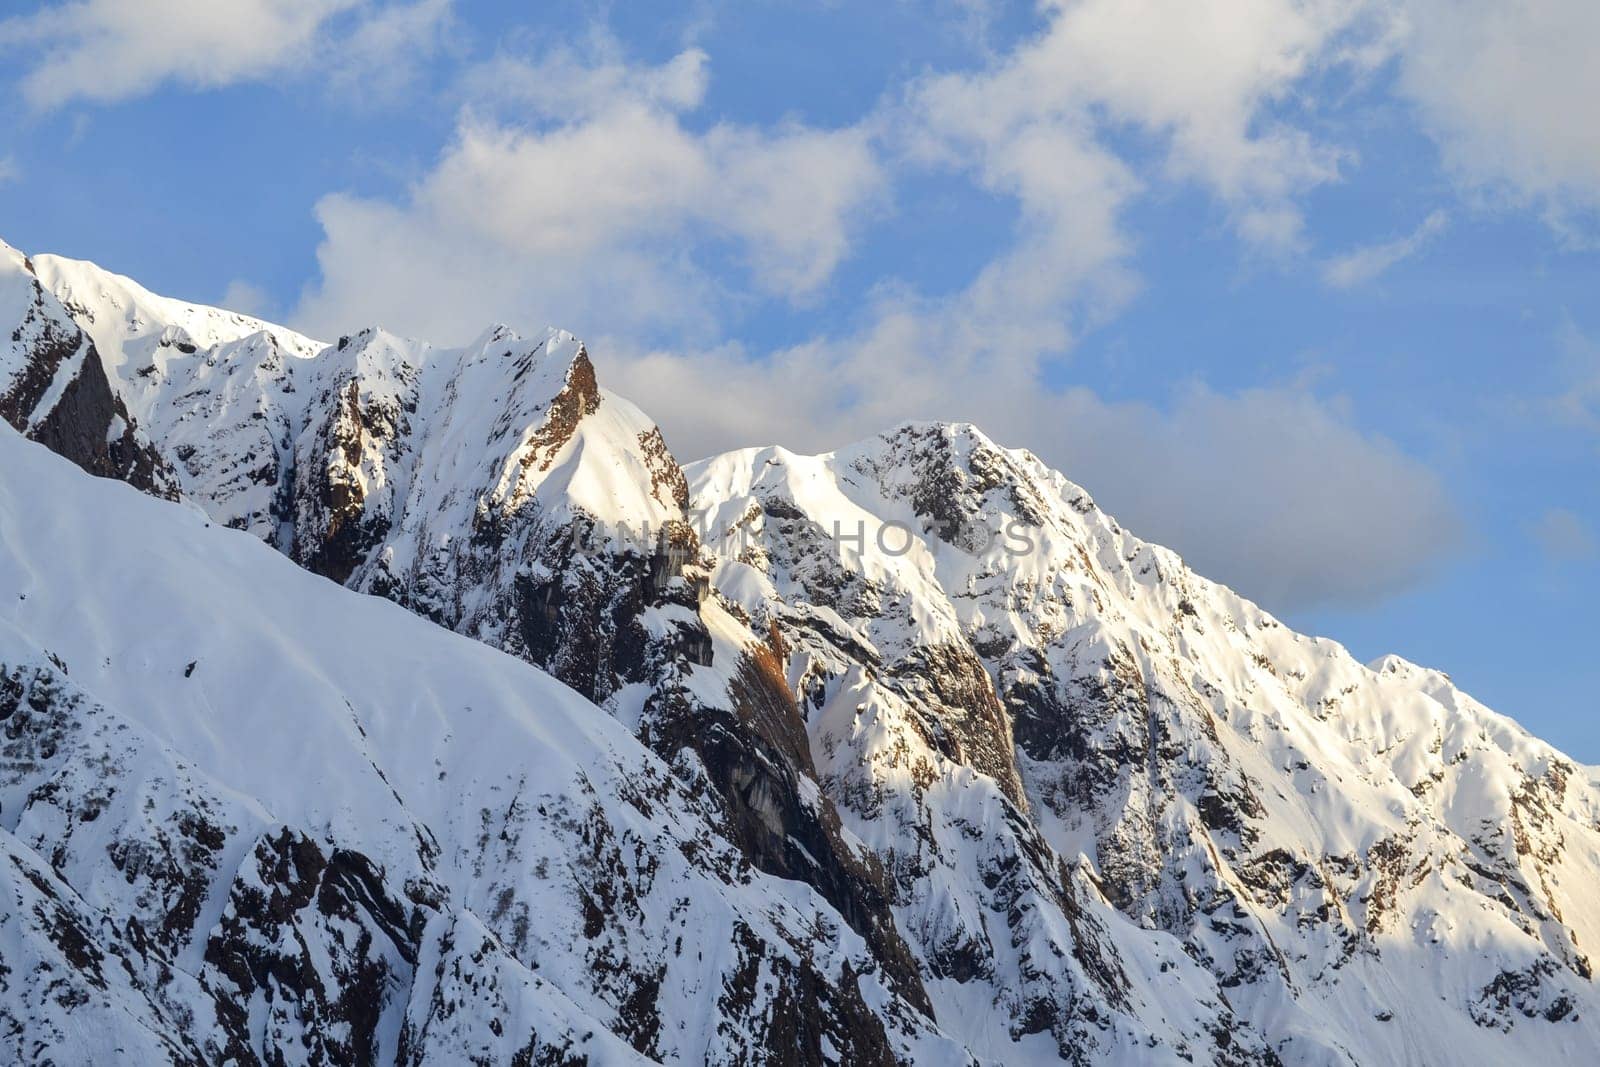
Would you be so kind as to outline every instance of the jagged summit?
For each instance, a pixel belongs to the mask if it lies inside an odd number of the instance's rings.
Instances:
[[[909,422],[823,456],[752,447],[681,468],[648,415],[601,386],[583,343],[556,329],[527,338],[500,326],[455,349],[368,330],[326,346],[261,322],[166,300],[83,264],[34,266],[10,251],[0,263],[0,309],[14,325],[0,365],[0,411],[11,425],[92,471],[186,500],[326,578],[314,602],[364,636],[313,635],[336,650],[322,682],[352,707],[358,725],[329,750],[362,752],[372,767],[311,762],[272,745],[213,807],[258,815],[193,882],[204,900],[179,939],[230,963],[117,934],[94,943],[136,975],[102,996],[181,1049],[231,1040],[240,1061],[304,1057],[286,1037],[326,1025],[425,1063],[464,1053],[494,1019],[517,1049],[565,1048],[592,1032],[596,1059],[701,1057],[720,1062],[1428,1063],[1585,1062],[1600,1036],[1591,954],[1600,940],[1600,769],[1581,766],[1456,689],[1447,676],[1390,656],[1362,666],[1334,641],[1303,635],[1126,530],[1067,478],[965,423]],[[48,627],[19,600],[6,617],[27,644],[0,662],[0,719],[45,685],[54,718],[24,715],[23,745],[133,707],[164,748],[146,749],[101,730],[98,753],[126,764],[116,789],[158,791],[177,767],[226,768],[252,737],[163,702],[253,684],[218,641],[261,633],[246,589],[202,596],[210,631],[179,628],[161,655],[185,665],[171,685],[126,666],[109,623],[87,640]],[[483,776],[451,798],[471,760],[432,767],[424,748],[481,730],[476,660],[349,597],[370,592],[566,682],[559,721],[616,720],[561,745],[620,761],[541,808],[508,777],[530,735],[494,725]],[[303,892],[310,871],[351,899],[355,926],[397,930],[382,968],[397,997],[378,1019],[314,1014],[359,990],[376,957],[337,955],[314,995],[277,998],[276,1030],[242,1027],[227,1014],[290,967],[289,934],[250,902]],[[124,923],[150,897],[91,894],[123,877],[114,857],[148,847],[149,827],[101,820],[107,852],[85,830],[18,837],[17,858]],[[5,431],[4,523],[47,481],[74,485],[47,519],[71,545],[94,494]],[[42,922],[16,932],[41,967],[87,974]],[[136,976],[165,966],[199,991],[178,1014]],[[441,672],[416,692],[362,681],[414,657]],[[537,815],[541,857],[496,845],[505,818]],[[57,575],[34,550],[27,604],[89,565],[67,554]],[[74,812],[100,806],[95,780],[66,775],[51,794]],[[205,545],[215,530],[177,538],[206,562],[194,582],[231,589]],[[394,801],[348,809],[348,783],[375,776]],[[165,556],[158,585],[189,618],[181,562]],[[0,998],[25,1031],[57,1025],[14,992]],[[292,919],[309,946],[338,940],[320,918]],[[660,832],[674,820],[692,828],[668,862]],[[269,636],[290,671],[319,657]],[[452,1021],[412,1030],[420,997]],[[113,615],[119,580],[85,595]],[[71,678],[57,677],[45,651],[70,651]],[[127,536],[166,522],[146,503]],[[601,823],[554,810],[608,811]]]
[[[95,474],[120,478],[159,495],[173,497],[178,489],[173,472],[142,431],[96,346],[41,278],[39,264],[8,245],[0,253],[0,312],[7,337],[0,351],[0,418]]]
[[[693,499],[729,531],[712,583],[756,622],[785,632],[796,690],[809,691],[814,747],[834,757],[820,769],[851,831],[879,841],[891,867],[926,877],[931,856],[956,864],[937,828],[884,837],[884,786],[909,774],[899,826],[925,826],[943,788],[939,767],[978,769],[1012,800],[1007,770],[1015,768],[1030,820],[1057,857],[1086,856],[1107,899],[1143,927],[1170,932],[1213,970],[1235,1005],[1295,1021],[1279,1050],[1310,1060],[1342,1047],[1359,1063],[1405,1059],[1407,1037],[1375,1020],[1395,1010],[1385,994],[1360,1007],[1350,991],[1386,987],[1386,954],[1415,953],[1445,1004],[1463,1005],[1457,1016],[1430,1010],[1409,1023],[1453,1044],[1527,1014],[1571,1020],[1591,989],[1589,953],[1600,914],[1570,879],[1597,859],[1597,776],[1455,690],[1444,676],[1391,658],[1367,669],[1333,641],[1294,634],[1257,606],[1187,570],[1175,554],[1132,537],[1067,479],[965,427],[913,423],[823,457],[747,450],[690,467]],[[956,960],[993,943],[988,926],[962,923],[954,913],[909,921],[945,930]]]
[[[204,349],[259,333],[269,334],[286,352],[307,358],[325,346],[295,331],[257,318],[223,309],[167,298],[150,292],[131,278],[106,270],[91,262],[43,254],[32,257],[33,269],[42,283],[73,313],[100,348],[109,373],[126,381],[126,373],[147,366],[158,350],[191,346]]]
[[[0,565],[0,835],[0,1017],[7,1062],[497,1062],[747,1061],[750,1047],[775,1047],[783,998],[817,997],[835,1008],[779,1032],[801,1049],[960,1064],[961,1051],[885,987],[862,943],[796,886],[750,871],[718,831],[719,813],[608,717],[537,669],[301,572],[257,543],[78,472],[0,426],[0,519],[7,543]]]

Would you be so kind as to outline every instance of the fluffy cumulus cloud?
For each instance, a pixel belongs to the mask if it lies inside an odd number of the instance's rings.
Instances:
[[[564,54],[539,65],[500,61],[496,92],[515,95],[524,113],[546,121],[505,122],[494,109],[463,114],[453,142],[401,202],[330,195],[316,209],[327,235],[318,252],[322,278],[303,300],[298,319],[310,329],[334,333],[354,322],[378,321],[418,335],[461,339],[489,320],[558,321],[589,333],[610,329],[647,337],[668,330],[705,334],[728,293],[701,261],[732,259],[743,266],[739,284],[758,294],[803,302],[825,285],[850,248],[854,224],[879,201],[885,176],[861,128],[820,129],[792,123],[761,129],[728,124],[692,129],[683,118],[699,104],[705,87],[704,56],[691,49],[659,68],[632,72],[612,65],[586,69]]]
[[[856,229],[883,197],[888,172],[931,167],[959,171],[1021,209],[1014,246],[994,261],[977,267],[954,312],[1016,340],[1006,357],[1026,361],[1064,350],[1081,327],[1120,309],[1137,287],[1122,215],[1143,188],[1132,163],[1112,147],[1116,133],[1133,125],[1160,143],[1165,177],[1210,191],[1249,244],[1280,252],[1297,246],[1302,228],[1298,197],[1336,176],[1341,154],[1284,117],[1302,81],[1344,61],[1340,43],[1361,9],[1354,0],[1209,0],[1183,5],[1087,0],[1044,5],[1045,29],[977,72],[923,77],[852,127],[690,125],[707,87],[708,57],[692,48],[660,67],[629,64],[603,36],[578,52],[557,49],[535,60],[504,55],[476,66],[462,81],[472,106],[440,161],[398,201],[330,195],[317,208],[328,237],[319,252],[323,276],[302,302],[302,324],[324,332],[371,318],[414,332],[461,336],[486,318],[557,319],[589,333],[605,328],[632,335],[672,329],[713,340],[728,304],[771,295],[801,303],[822,290],[853,246]],[[730,251],[745,275],[732,280],[700,268]],[[449,293],[448,305],[429,311],[427,294]]]
[[[1593,61],[1594,42],[1600,39],[1600,6],[1589,0],[1191,0],[1045,0],[1049,28],[986,75],[944,81],[960,90],[953,113],[994,132],[1016,124],[1083,112],[1165,138],[1167,175],[1204,184],[1229,209],[1240,234],[1266,247],[1292,247],[1302,236],[1300,193],[1337,177],[1341,165],[1358,162],[1309,131],[1317,108],[1338,99],[1315,80],[1336,70],[1361,78],[1391,70],[1399,94],[1441,148],[1446,164],[1466,188],[1517,204],[1537,206],[1567,235],[1592,242],[1600,232],[1600,126],[1591,120],[1591,100],[1600,99],[1600,65]]]
[[[112,0],[72,0],[0,22],[0,53],[22,58],[21,93],[34,108],[49,109],[77,100],[110,102],[144,94],[169,82],[193,88],[214,88],[273,76],[336,55],[341,58],[329,68],[341,72],[349,61],[372,73],[389,69],[400,51],[431,37],[448,14],[449,0],[422,0],[381,6],[365,0]],[[337,49],[331,47],[330,30],[342,30]]]
[[[975,144],[989,161],[1023,150],[1012,177],[1023,191],[1050,171],[1050,153],[1025,153],[1046,132],[1080,141],[1097,126],[1132,126],[1163,140],[1168,176],[1199,183],[1220,199],[1246,240],[1274,249],[1290,248],[1300,239],[1301,219],[1295,197],[1309,188],[1336,177],[1341,154],[1278,114],[1303,79],[1348,57],[1338,43],[1364,7],[1360,2],[1276,0],[1197,0],[1179,5],[1158,0],[1053,0],[1044,6],[1051,17],[1047,30],[1009,54],[991,71],[931,79],[918,94],[930,134]]]
[[[1595,63],[1595,42],[1600,39],[1600,5],[1590,0],[1403,0],[1396,36],[1401,89],[1416,105],[1426,127],[1438,139],[1449,167],[1470,187],[1541,207],[1558,227],[1579,238],[1593,240],[1600,231],[1594,224],[1600,212],[1600,125],[1593,120],[1594,101],[1600,98],[1600,63]]]
[[[1372,599],[1417,578],[1456,538],[1456,519],[1435,476],[1386,442],[1355,430],[1334,405],[1294,387],[1222,394],[1194,386],[1161,407],[1110,403],[1083,389],[1049,389],[1050,369],[1084,329],[1122,309],[1139,289],[1126,210],[1154,182],[1193,184],[1211,195],[1247,246],[1282,253],[1300,246],[1300,198],[1336,176],[1341,154],[1289,121],[1297,85],[1339,62],[1354,6],[1272,0],[1171,6],[1088,1],[1048,7],[1046,29],[973,73],[923,76],[851,127],[695,125],[711,73],[707,56],[692,48],[659,67],[629,64],[610,47],[551,52],[537,61],[501,56],[465,79],[472,105],[438,162],[398,199],[331,196],[319,203],[321,276],[303,297],[297,324],[328,336],[370,321],[440,340],[463,340],[498,318],[526,326],[556,321],[589,337],[608,385],[645,403],[685,458],[758,442],[822,450],[911,417],[969,419],[1037,452],[1089,488],[1141,533],[1171,543],[1203,569],[1281,608]],[[745,301],[774,298],[803,305],[828,285],[902,170],[957,172],[1018,209],[1013,239],[953,292],[933,297],[885,276],[837,324],[780,351],[754,351],[730,338],[730,317]],[[1117,149],[1117,132],[1138,127],[1161,155],[1153,175]]]
[[[1584,238],[1600,212],[1600,128],[1588,116],[1600,79],[1589,45],[1600,37],[1600,5],[1583,0],[1038,0],[1038,30],[963,71],[925,71],[848,124],[730,123],[706,112],[712,58],[693,46],[661,64],[637,64],[603,31],[575,47],[503,52],[455,73],[462,111],[440,154],[398,195],[329,194],[317,202],[319,270],[290,315],[301,328],[329,337],[373,322],[440,342],[463,341],[494,320],[532,329],[553,322],[588,336],[611,384],[646,404],[685,456],[766,441],[821,450],[908,417],[968,418],[1060,465],[1139,531],[1172,544],[1203,569],[1282,609],[1375,598],[1420,576],[1456,538],[1456,518],[1436,477],[1382,438],[1360,431],[1342,404],[1293,385],[1225,392],[1190,385],[1157,404],[1112,403],[1084,389],[1053,388],[1078,336],[1126,308],[1140,290],[1135,205],[1182,190],[1209,204],[1249,255],[1292,270],[1312,267],[1330,287],[1356,287],[1425,249],[1448,223],[1441,209],[1408,234],[1330,255],[1311,246],[1304,218],[1315,192],[1363,164],[1338,138],[1374,113],[1410,115],[1431,138],[1473,206],[1534,206],[1565,234]],[[37,109],[126,98],[165,85],[210,88],[313,67],[340,92],[378,90],[410,68],[395,58],[436,52],[451,18],[451,0],[64,0],[37,13],[0,21],[0,53],[12,59],[22,95]],[[905,177],[954,174],[1015,211],[1011,235],[949,291],[931,296],[888,271],[845,294],[837,279]],[[770,352],[738,341],[749,312],[826,308],[810,338]],[[1600,378],[1585,362],[1559,406],[1571,423],[1600,425]],[[982,28],[987,2],[957,4]]]

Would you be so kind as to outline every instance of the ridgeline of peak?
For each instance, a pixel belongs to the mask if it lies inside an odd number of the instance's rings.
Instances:
[[[560,749],[603,770],[537,796],[511,773],[522,720],[453,672],[479,669],[469,646],[323,587],[311,599],[360,633],[319,628],[315,656],[278,634],[288,671],[316,660],[356,719],[330,752],[359,751],[394,802],[341,808],[357,770],[267,747],[247,776],[229,770],[245,734],[154,709],[177,692],[241,693],[248,675],[220,645],[240,604],[201,599],[216,633],[175,630],[173,691],[113,662],[109,623],[81,641],[13,605],[12,624],[32,644],[0,665],[0,714],[44,687],[36,730],[99,739],[125,793],[213,774],[184,803],[210,812],[183,846],[229,859],[161,873],[160,893],[93,895],[118,878],[67,819],[20,842],[17,863],[54,872],[17,893],[84,897],[126,930],[153,898],[188,900],[165,943],[99,933],[94,951],[130,961],[110,1001],[198,1061],[225,1047],[241,1062],[303,1056],[285,1036],[342,1026],[324,1061],[354,1062],[358,1045],[448,1059],[492,1031],[501,1048],[589,1048],[594,1057],[756,1062],[1380,1063],[1578,1061],[1600,1041],[1600,1000],[1588,953],[1600,940],[1600,908],[1584,890],[1600,873],[1600,777],[1457,690],[1447,677],[1392,656],[1362,666],[1334,641],[1306,636],[1124,529],[1067,478],[966,423],[908,422],[821,456],[750,447],[681,468],[647,415],[600,385],[583,343],[558,329],[525,338],[500,325],[455,349],[368,330],[325,345],[266,322],[159,297],[98,267],[9,251],[0,263],[0,308],[15,328],[0,365],[0,415],[88,470],[195,503],[217,524],[248,531],[306,568],[521,659],[566,683],[557,719],[614,717]],[[265,975],[301,972],[282,918],[252,902],[313,884],[337,886],[332,909],[395,950],[349,956],[255,1027]],[[411,728],[448,747],[489,723],[492,775],[397,740]],[[417,695],[364,682],[345,657],[387,672],[411,655],[443,672]],[[94,980],[47,924],[17,928],[39,965]],[[7,479],[71,480],[6,433]],[[199,991],[172,1012],[142,974],[173,965]],[[67,531],[96,505],[83,480],[39,522]],[[0,976],[0,1005],[27,1033],[58,1024],[39,1014]],[[119,819],[108,830],[111,861],[150,846],[150,828]],[[125,710],[162,745],[111,741],[93,724]],[[43,647],[110,672],[78,695]],[[327,1008],[372,999],[360,976],[382,973],[394,996],[376,1016]],[[88,777],[64,777],[56,795],[75,812],[103,804]],[[297,944],[336,944],[323,920],[295,912]],[[163,555],[162,588],[188,618],[180,564]],[[71,583],[33,552],[26,583]],[[464,808],[443,805],[438,783],[466,778]],[[17,835],[15,795],[2,794],[0,830]],[[165,532],[169,514],[140,502],[139,520]],[[112,578],[84,596],[114,614]]]

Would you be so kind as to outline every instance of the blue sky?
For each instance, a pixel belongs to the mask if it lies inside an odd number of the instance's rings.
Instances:
[[[1469,691],[1587,761],[1600,762],[1600,487],[1600,234],[1599,11],[1591,1],[1097,0],[1039,4],[976,0],[662,5],[345,0],[10,4],[0,25],[0,236],[20,248],[90,258],[170,295],[237,306],[329,337],[372,323],[445,342],[465,340],[490,321],[567,327],[590,339],[603,379],[659,417],[681,456],[770,441],[826,449],[908,417],[965,418],[1059,466],[1131,526],[1302,627],[1340,638],[1362,659],[1391,651],[1449,672]]]

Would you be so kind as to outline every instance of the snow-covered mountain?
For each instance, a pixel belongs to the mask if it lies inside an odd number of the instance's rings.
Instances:
[[[1043,970],[1026,959],[1006,970],[1005,948],[1038,941],[1017,936],[1013,900],[985,901],[970,866],[1018,823],[1042,844],[1007,854],[1077,865],[1106,901],[1143,930],[1163,932],[1212,975],[1231,1006],[1289,1063],[1511,1062],[1542,1050],[1558,1060],[1586,1056],[1595,1046],[1596,992],[1586,951],[1600,940],[1600,911],[1591,892],[1600,862],[1598,778],[1456,690],[1444,676],[1391,657],[1366,668],[1333,642],[1294,634],[1253,604],[1189,571],[1173,553],[1137,540],[1097,508],[1086,493],[1027,454],[998,448],[972,426],[910,425],[833,456],[803,457],[768,448],[718,457],[692,470],[692,492],[727,534],[713,582],[759,626],[776,626],[789,650],[788,680],[803,702],[825,793],[898,878],[896,916],[905,929],[934,931],[925,960],[955,981],[996,968],[999,988],[1023,996]]]
[[[555,1063],[657,1059],[746,1063],[756,1049],[784,1047],[814,1062],[828,1049],[853,1058],[963,1062],[964,1054],[887,985],[864,943],[804,885],[760,874],[726,841],[715,800],[645,750],[626,729],[541,671],[373,598],[356,596],[303,571],[251,538],[117,484],[90,479],[6,427],[0,431],[0,872],[0,1059],[14,1063],[215,1062]]]
[[[0,429],[0,638],[0,829],[12,866],[0,1003],[19,1058],[67,1060],[102,1039],[160,1060],[485,1062],[645,1059],[736,1062],[1588,1063],[1600,1041],[1600,999],[1586,954],[1600,941],[1600,778],[1425,670],[1392,657],[1363,667],[1334,642],[1305,637],[1122,529],[1075,484],[969,426],[912,423],[828,456],[748,449],[682,469],[645,413],[600,386],[584,345],[558,330],[528,340],[494,327],[463,349],[442,349],[371,330],[325,345],[259,320],[161,298],[90,264],[2,250],[0,412],[16,430],[79,464],[200,512],[96,482]],[[386,598],[439,626],[296,571],[283,556],[350,589]]]

